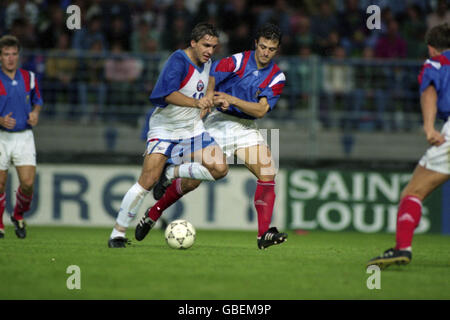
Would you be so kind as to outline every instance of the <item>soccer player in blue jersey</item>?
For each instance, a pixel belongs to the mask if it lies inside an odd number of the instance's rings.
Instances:
[[[0,62],[1,66],[0,75],[0,238],[4,237],[3,215],[6,201],[5,188],[8,175],[8,170],[11,164],[15,166],[20,183],[16,194],[16,202],[11,220],[15,228],[15,232],[18,238],[26,238],[26,224],[23,216],[30,208],[36,171],[36,156],[35,145],[32,127],[38,124],[39,116],[43,103],[36,78],[33,72],[18,68],[20,48],[20,44],[16,36],[6,35],[0,38]]]
[[[412,178],[402,192],[397,214],[396,247],[387,250],[381,255],[370,260],[367,265],[376,265],[383,269],[393,264],[409,264],[412,258],[412,242],[414,230],[419,224],[421,216],[422,202],[430,193],[450,178],[450,45],[450,26],[448,23],[431,28],[425,37],[430,57],[424,64],[418,78],[420,85],[420,98],[423,121],[423,128],[427,141],[431,146],[425,153],[414,170]],[[445,123],[440,133],[435,129],[436,118],[442,119]]]
[[[147,146],[141,174],[138,180],[128,191],[122,201],[116,222],[108,242],[109,248],[125,247],[129,240],[125,236],[127,228],[139,209],[145,197],[158,180],[168,158],[180,158],[179,165],[171,166],[168,172],[171,179],[180,178],[188,178],[185,182],[177,184],[172,190],[177,194],[191,178],[201,180],[213,181],[224,177],[228,170],[225,156],[220,148],[206,132],[200,114],[213,107],[216,100],[216,104],[226,108],[226,101],[219,99],[214,99],[214,91],[213,82],[209,87],[211,64],[211,57],[218,44],[218,33],[212,25],[205,23],[200,23],[194,27],[191,33],[190,46],[183,50],[177,50],[168,58],[150,96],[150,100],[156,108],[150,117],[147,138]],[[145,218],[140,223],[149,223]],[[190,161],[186,162],[186,154]]]
[[[255,40],[255,50],[242,52],[215,62],[212,67],[212,73],[215,83],[215,99],[227,102],[228,109],[217,108],[205,119],[205,126],[208,132],[221,147],[227,157],[235,155],[243,161],[248,169],[257,177],[257,186],[254,198],[254,204],[257,212],[258,222],[257,248],[264,249],[275,244],[283,243],[287,239],[287,234],[279,232],[276,227],[270,227],[275,199],[275,183],[276,169],[269,149],[257,127],[254,120],[263,117],[274,108],[281,95],[285,82],[285,75],[273,61],[281,43],[281,33],[279,28],[272,24],[265,24],[259,28]],[[171,182],[170,175],[163,175],[154,189],[154,197],[159,201],[147,211],[146,215],[153,225],[166,208],[180,198],[173,191],[175,185],[180,184],[180,180],[175,180],[166,191],[166,187]],[[143,239],[150,229],[150,225],[139,224],[136,229],[136,238]],[[190,180],[182,191],[184,195],[199,186],[200,181]]]

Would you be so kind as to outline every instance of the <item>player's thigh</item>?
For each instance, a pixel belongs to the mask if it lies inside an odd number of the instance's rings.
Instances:
[[[270,150],[266,145],[262,144],[251,146],[244,148],[240,148],[236,150],[236,156],[243,161],[246,166],[259,180],[266,181],[270,181],[274,179],[276,174],[276,170],[275,166]]]
[[[409,195],[415,196],[422,200],[423,200],[434,190],[450,178],[450,175],[427,169],[420,165],[417,165],[414,171],[411,179],[407,185],[403,190],[401,196],[402,197]]]
[[[166,155],[159,153],[154,153],[150,154],[146,154],[141,171],[141,174],[138,181],[141,186],[146,189],[150,190],[158,180],[161,174],[165,164],[168,158]]]
[[[31,189],[33,186],[35,180],[36,172],[36,167],[31,165],[26,165],[24,166],[16,166],[16,169],[20,185],[22,189]]]

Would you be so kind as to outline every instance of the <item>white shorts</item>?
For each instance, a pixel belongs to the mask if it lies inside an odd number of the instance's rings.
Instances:
[[[250,147],[256,145],[267,145],[254,120],[247,119],[243,119],[214,110],[207,118],[204,124],[207,131],[222,149],[227,158],[233,156],[237,149]]]
[[[450,174],[450,120],[448,120],[442,128],[441,133],[445,137],[446,141],[442,145],[438,146],[433,146],[429,148],[420,160],[419,164],[427,169],[441,173],[446,174]]]
[[[34,138],[32,130],[27,130],[19,132],[9,132],[0,130],[0,170],[8,170],[11,165],[18,166],[36,166],[36,154]]]

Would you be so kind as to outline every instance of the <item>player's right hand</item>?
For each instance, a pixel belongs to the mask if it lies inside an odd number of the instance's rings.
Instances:
[[[202,98],[197,100],[197,107],[203,110],[204,109],[209,109],[213,107],[214,106],[213,101],[210,97],[206,97],[206,96]]]
[[[11,117],[12,113],[11,111],[9,114],[7,114],[4,118],[0,117],[0,125],[8,129],[12,129],[14,128],[16,124],[16,120],[15,119]]]
[[[440,132],[435,130],[436,129],[432,129],[425,132],[427,140],[429,144],[434,146],[438,146],[444,143],[445,142],[445,138]]]

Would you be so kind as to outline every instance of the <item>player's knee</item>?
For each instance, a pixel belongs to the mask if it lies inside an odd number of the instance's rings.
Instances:
[[[20,183],[20,190],[26,195],[30,195],[33,193],[33,189],[34,181],[33,179],[26,179]]]
[[[144,189],[149,190],[155,185],[159,178],[160,177],[153,172],[147,172],[149,173],[145,173],[141,174],[140,178],[139,178],[138,182]]]

